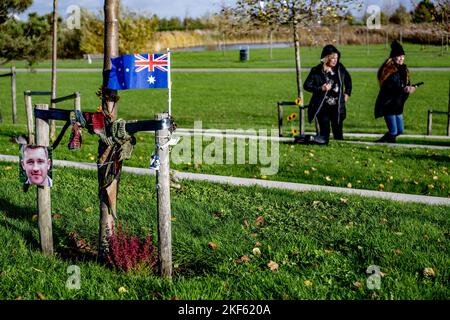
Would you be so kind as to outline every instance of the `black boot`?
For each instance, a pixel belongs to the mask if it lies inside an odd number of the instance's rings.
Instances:
[[[390,136],[390,134],[389,133],[385,133],[380,139],[374,141],[380,143],[384,143],[388,142],[388,140]]]
[[[387,138],[387,142],[390,143],[396,143],[396,136],[393,136],[389,134],[389,136]]]

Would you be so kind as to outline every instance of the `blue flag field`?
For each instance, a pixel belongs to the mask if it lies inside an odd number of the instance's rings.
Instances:
[[[139,89],[168,88],[168,81],[170,69],[169,54],[130,54],[111,59],[112,65],[109,77],[108,86],[109,89],[118,90]]]

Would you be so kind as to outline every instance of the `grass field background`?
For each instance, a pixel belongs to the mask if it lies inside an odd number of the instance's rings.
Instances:
[[[53,230],[56,256],[48,258],[40,254],[35,188],[24,194],[18,178],[18,164],[1,162],[0,171],[0,299],[356,299],[448,299],[450,295],[449,207],[420,205],[322,192],[296,192],[185,181],[171,192],[174,277],[171,283],[145,269],[127,274],[107,268],[81,252],[67,256],[70,247],[69,234],[74,231],[93,248],[97,247],[98,217],[97,172],[54,167],[52,195]],[[193,163],[171,164],[171,168],[182,171],[416,194],[449,197],[450,151],[412,148],[390,148],[383,146],[352,145],[331,140],[329,147],[279,144],[279,169],[276,175],[261,175],[262,164],[221,165]],[[294,72],[173,72],[173,115],[179,127],[192,128],[198,120],[204,129],[277,129],[277,101],[294,101],[296,94]],[[123,173],[118,198],[118,221],[128,224],[130,233],[144,238],[148,233],[157,234],[155,178]],[[425,134],[427,109],[447,110],[449,72],[412,72],[413,82],[424,81],[425,85],[408,99],[405,109],[405,134]],[[26,133],[23,90],[46,91],[50,88],[50,73],[19,73],[17,78],[18,124],[12,126],[9,81],[0,78],[0,109],[4,118],[0,128],[0,154],[18,155],[18,146],[10,141],[13,136]],[[249,63],[237,62],[238,52],[173,53],[173,67],[294,67],[292,49],[276,49],[273,61],[268,61],[268,50],[251,50]],[[352,72],[354,87],[343,132],[384,133],[384,120],[373,118],[373,106],[378,89],[374,72]],[[167,110],[167,90],[134,90],[120,92],[119,117],[125,119],[152,119],[154,114]],[[101,83],[101,72],[60,72],[58,76],[58,97],[81,91],[82,111],[95,111],[100,102],[95,94]],[[349,67],[378,67],[390,51],[382,46],[371,46],[369,56],[366,47],[342,47],[344,63]],[[450,58],[440,55],[440,48],[405,45],[408,66],[413,67],[450,67]],[[82,150],[69,152],[66,147],[69,132],[53,155],[55,159],[96,163],[98,138],[84,132]],[[154,148],[154,135],[139,132],[133,156],[123,165],[146,168]],[[81,268],[81,290],[66,289],[67,267],[74,264]],[[380,290],[368,289],[366,269],[372,265],[379,266],[382,273]],[[306,48],[302,50],[304,66],[314,66],[321,49]],[[447,126],[445,117],[436,115],[433,119],[433,133],[443,135]],[[63,61],[59,67],[84,67],[87,63],[80,61]],[[49,103],[49,97],[33,97],[33,103]],[[72,103],[66,102],[57,107],[72,110]],[[279,265],[274,272],[267,265],[272,261]],[[434,277],[423,271],[431,267]],[[428,143],[419,139],[404,142]],[[439,145],[449,145],[448,140],[442,140]],[[47,61],[37,67],[49,67]],[[306,131],[315,131],[308,123]],[[89,67],[102,67],[100,62]],[[203,141],[204,148],[212,141]]]
[[[173,81],[172,98],[172,114],[178,126],[192,128],[195,121],[202,121],[203,128],[231,129],[242,129],[277,128],[277,101],[294,101],[296,97],[295,74],[282,72],[178,72],[172,74]],[[449,72],[413,72],[412,82],[425,81],[424,85],[406,101],[404,116],[405,124],[405,134],[426,134],[428,109],[447,111],[448,100]],[[383,119],[374,119],[373,112],[375,100],[378,92],[378,87],[375,72],[352,72],[353,92],[347,107],[348,114],[344,124],[344,132],[385,133],[385,124]],[[155,90],[129,90],[119,92],[121,99],[118,104],[119,116],[124,119],[150,119],[157,113],[167,111],[167,89]],[[101,102],[95,94],[101,83],[101,74],[94,72],[64,72],[58,74],[58,97],[71,94],[76,91],[81,92],[81,106],[83,111],[95,111]],[[17,87],[18,121],[22,124],[26,124],[26,119],[23,92],[27,90],[47,92],[51,77],[50,73],[17,73]],[[9,82],[3,81],[1,91],[9,93],[0,95],[0,107],[4,123],[12,123]],[[447,120],[445,116],[433,116],[433,134],[446,134]],[[50,102],[48,97],[34,96],[33,104]],[[57,107],[67,109],[73,108],[73,102],[64,102]],[[306,129],[314,132],[314,126],[308,123]],[[309,102],[310,94],[305,91],[305,102]],[[308,73],[303,73],[303,81]]]
[[[53,229],[56,255],[48,259],[39,253],[39,240],[34,188],[24,194],[17,178],[17,170],[8,163],[0,163],[0,177],[2,184],[0,191],[0,299],[205,299],[446,299],[450,296],[449,285],[449,236],[450,222],[447,207],[408,204],[336,194],[309,192],[303,193],[183,181],[181,189],[172,193],[172,222],[174,275],[172,282],[165,281],[148,271],[137,271],[127,274],[107,268],[89,259],[87,254],[78,253],[68,257],[64,254],[70,247],[68,239],[70,232],[75,232],[90,246],[95,248],[98,234],[97,194],[96,172],[65,169],[55,176],[52,198]],[[118,205],[119,221],[128,224],[130,233],[142,236],[156,232],[156,192],[154,178],[122,174]],[[66,286],[68,265],[79,265],[81,273],[81,290],[68,290]],[[368,289],[366,269],[372,265],[379,266],[382,273],[380,290]],[[425,268],[433,268],[435,277],[423,275]],[[271,260],[279,267],[273,271],[267,266]],[[77,189],[77,197],[66,191]],[[248,256],[249,262],[242,262],[242,256]],[[260,254],[252,249],[259,248]],[[217,246],[214,250],[210,242]]]
[[[270,59],[269,53],[269,49],[250,49],[249,54],[249,60],[244,62],[240,61],[239,50],[184,52],[173,51],[172,54],[171,64],[173,68],[283,68],[295,68],[295,61],[294,48],[273,48],[272,53],[272,59]],[[368,46],[352,45],[337,46],[342,54],[341,62],[348,67],[358,68],[365,67],[378,68],[389,55],[391,49],[382,44],[377,44]],[[406,54],[406,63],[411,67],[450,67],[450,51],[443,51],[441,46],[410,44],[405,43],[404,47]],[[319,63],[322,47],[301,47],[301,51],[302,67],[309,68]],[[57,67],[64,68],[102,68],[103,64],[103,60],[93,60],[92,64],[88,64],[87,60],[60,60]],[[13,65],[19,68],[23,68],[27,67],[26,63],[22,61],[14,61],[4,65],[6,67]],[[51,61],[47,61],[40,62],[33,66],[35,68],[51,68]]]

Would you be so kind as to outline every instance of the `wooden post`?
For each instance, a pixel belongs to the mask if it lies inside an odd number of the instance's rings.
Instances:
[[[300,40],[296,21],[295,19],[293,26],[293,32],[295,48],[296,73],[297,94],[297,98],[301,99],[300,107],[304,105],[303,93],[303,89],[302,85],[303,83],[301,73],[301,65],[300,44]],[[305,119],[305,114],[303,109],[302,111],[299,116],[300,116],[300,133],[304,135]]]
[[[282,131],[283,115],[282,105],[279,102],[278,104],[278,123],[279,133],[279,137],[282,137],[283,135]]]
[[[171,223],[170,190],[170,172],[169,149],[168,143],[170,139],[171,134],[168,129],[155,131],[156,154],[159,158],[160,162],[160,167],[156,174],[157,192],[158,227],[158,241],[160,268],[161,276],[171,278],[172,276],[172,266]],[[159,120],[169,118],[167,113],[162,114],[156,114],[154,119]]]
[[[53,0],[53,8],[52,41],[52,62],[51,85],[51,100],[56,99],[56,73],[57,51],[57,8],[58,2],[57,0]],[[50,136],[53,141],[56,135],[56,120],[50,120],[51,127],[50,130]],[[56,108],[56,103],[51,102],[51,108]]]
[[[26,110],[27,120],[28,137],[28,141],[30,144],[34,144],[35,142],[34,127],[34,118],[32,106],[32,100],[31,91],[27,90],[29,91],[24,92],[24,97]]]
[[[46,186],[37,186],[37,194],[38,216],[40,237],[42,252],[46,255],[53,255],[53,250],[52,223],[51,218],[51,200],[50,187]],[[48,147],[49,143],[49,126],[48,121],[38,118],[36,118],[36,145]],[[37,104],[35,109],[48,110],[48,104]]]
[[[13,124],[16,124],[17,122],[17,112],[16,93],[16,75],[15,66],[12,66],[11,69],[11,85],[12,105],[12,110],[13,120]]]
[[[448,105],[448,111],[447,118],[448,116],[447,123],[447,136],[450,136],[450,79],[449,81],[449,88]]]
[[[428,110],[428,114],[427,131],[427,135],[431,135],[432,133],[432,110]]]
[[[81,111],[81,105],[80,92],[75,92],[74,107],[75,110]]]

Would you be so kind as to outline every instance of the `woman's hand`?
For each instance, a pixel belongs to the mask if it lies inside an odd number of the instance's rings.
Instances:
[[[332,85],[330,84],[324,84],[322,87],[322,91],[329,91],[331,89]]]
[[[405,92],[408,93],[414,93],[416,91],[416,87],[414,86],[406,86],[404,89]]]
[[[344,101],[347,102],[348,102],[349,99],[349,95],[345,94],[344,95]]]

